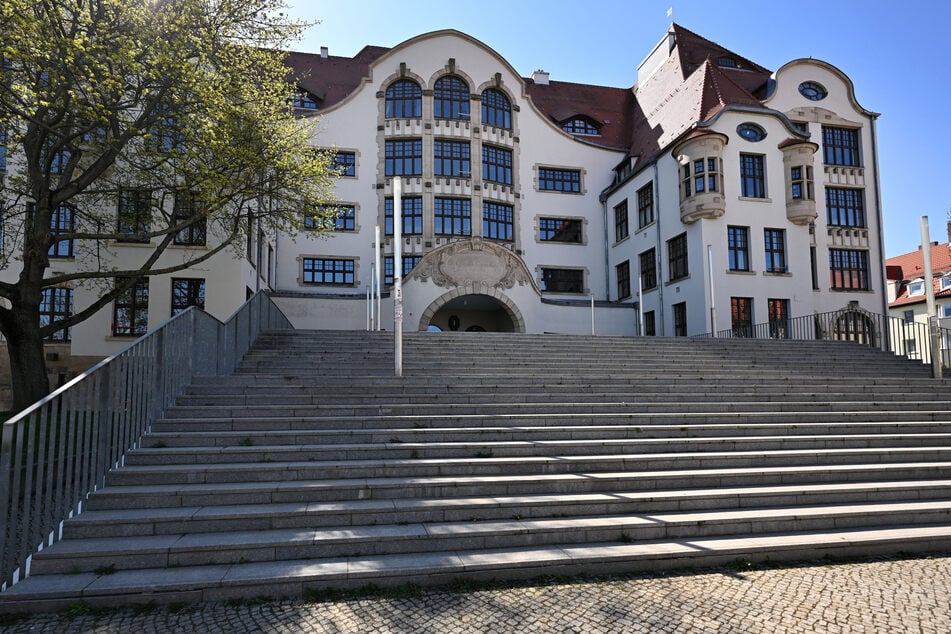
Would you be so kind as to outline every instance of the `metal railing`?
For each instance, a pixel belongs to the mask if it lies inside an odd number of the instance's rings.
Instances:
[[[694,336],[701,337],[736,338],[849,341],[874,347],[927,364],[932,362],[930,338],[928,325],[920,322],[909,322],[899,318],[870,313],[860,310],[843,310],[787,319],[773,320],[758,324],[742,325],[712,333],[706,333]],[[942,363],[946,367],[951,361],[951,329],[939,328]]]
[[[31,555],[60,540],[62,521],[81,512],[88,494],[103,486],[109,470],[122,464],[126,452],[139,446],[142,437],[197,375],[231,374],[262,330],[292,328],[290,322],[264,292],[257,293],[223,323],[194,306],[176,316],[3,423],[0,451],[0,543],[0,590],[28,576]]]

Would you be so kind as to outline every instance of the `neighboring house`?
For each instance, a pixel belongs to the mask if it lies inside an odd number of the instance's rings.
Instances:
[[[944,329],[951,329],[951,242],[942,243],[934,242],[930,245],[932,276],[929,281],[925,272],[923,252],[920,248],[915,251],[886,259],[887,295],[889,306],[889,316],[907,324],[928,324],[927,283],[931,284],[934,292],[936,311],[939,326]],[[923,347],[929,345],[920,328],[905,328],[903,332],[905,349],[911,357],[920,355]],[[951,350],[951,341],[945,332],[940,345],[943,350]],[[948,228],[951,241],[951,221]]]
[[[352,58],[294,52],[286,60],[297,78],[296,114],[319,117],[314,145],[337,152],[339,215],[330,234],[266,237],[255,229],[244,260],[222,253],[196,270],[151,278],[143,289],[64,334],[58,354],[82,356],[82,363],[116,351],[137,335],[162,323],[182,304],[202,302],[213,315],[224,319],[254,290],[267,287],[295,326],[307,328],[364,328],[367,292],[375,267],[375,226],[382,234],[381,276],[387,293],[393,281],[393,178],[402,177],[403,329],[590,333],[593,297],[598,334],[675,336],[729,329],[742,336],[756,323],[785,324],[790,318],[840,311],[886,313],[875,114],[859,105],[851,80],[833,65],[810,58],[797,58],[773,72],[676,24],[639,64],[634,87],[610,87],[555,81],[543,70],[524,78],[500,54],[466,34],[451,30],[422,34],[390,49],[368,45]],[[95,288],[52,290],[42,318],[51,319],[92,302]],[[112,255],[116,263],[139,256],[141,247],[116,243]],[[54,255],[54,268],[68,270],[79,250]],[[383,305],[383,328],[393,329],[394,313],[389,299]],[[62,380],[70,364],[58,358],[50,370]]]

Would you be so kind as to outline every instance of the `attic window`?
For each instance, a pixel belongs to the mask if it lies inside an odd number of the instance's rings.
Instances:
[[[925,291],[924,280],[921,278],[919,278],[910,282],[908,288],[908,297],[913,297],[923,295]]]
[[[738,125],[736,129],[738,135],[750,142],[757,142],[763,140],[766,136],[766,131],[757,124],[747,122]]]
[[[798,88],[801,95],[812,101],[819,101],[823,99],[828,95],[828,91],[819,83],[811,81],[807,81],[800,84]]]
[[[739,68],[737,61],[731,57],[727,56],[722,56],[717,59],[717,63],[719,67],[726,68]]]
[[[948,290],[951,286],[951,275],[946,274],[939,277],[939,290],[942,291]]]
[[[291,103],[294,108],[300,110],[310,110],[315,111],[319,109],[318,99],[306,90],[300,89],[293,95]]]
[[[570,134],[596,136],[600,136],[600,127],[591,120],[584,117],[576,117],[562,123],[561,126],[564,131]]]

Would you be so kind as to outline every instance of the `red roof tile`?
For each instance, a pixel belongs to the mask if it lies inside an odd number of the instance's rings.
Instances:
[[[924,276],[923,250],[918,250],[886,259],[886,272],[888,280],[900,283],[895,301],[889,303],[890,307],[916,303],[925,301],[925,295],[911,297],[907,296],[909,282]],[[951,243],[934,243],[930,244],[933,276],[932,282],[936,297],[944,297],[951,296],[951,289],[941,291],[939,278],[946,273],[951,272]]]
[[[630,113],[634,104],[634,98],[631,89],[625,89],[566,82],[551,81],[548,85],[536,84],[531,78],[523,78],[527,92],[536,106],[556,124],[560,124],[578,115],[584,115],[601,124],[600,136],[588,136],[580,135],[576,137],[593,143],[626,150],[629,146],[630,134]]]

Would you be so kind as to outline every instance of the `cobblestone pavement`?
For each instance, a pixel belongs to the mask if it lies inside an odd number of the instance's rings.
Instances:
[[[375,633],[538,632],[580,633],[657,632],[695,633],[786,633],[951,632],[951,552],[934,557],[910,559],[882,559],[840,564],[816,562],[781,568],[730,568],[651,576],[628,576],[589,580],[581,579],[477,589],[408,590],[339,600],[220,603],[172,608],[159,607],[147,611],[127,609],[84,615],[55,614],[37,615],[14,621],[0,621],[2,632],[74,633],[259,632]]]

